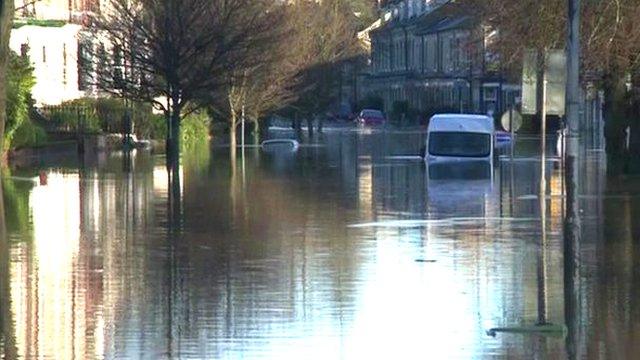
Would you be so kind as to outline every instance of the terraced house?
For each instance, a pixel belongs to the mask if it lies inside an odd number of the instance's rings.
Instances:
[[[388,13],[379,26],[369,32],[371,47],[371,67],[365,83],[365,94],[382,98],[386,111],[391,111],[395,102],[406,102],[410,108],[424,115],[436,112],[466,112],[499,114],[520,101],[520,86],[508,82],[501,72],[498,60],[486,49],[496,34],[480,23],[468,9],[464,9],[453,1],[431,0],[404,0],[388,5]]]

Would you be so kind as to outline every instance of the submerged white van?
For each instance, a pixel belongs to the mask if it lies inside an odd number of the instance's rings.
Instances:
[[[437,162],[480,160],[485,160],[493,163],[495,131],[493,118],[485,115],[451,114],[439,114],[433,116],[430,120],[428,127],[425,150],[425,160],[431,163]]]

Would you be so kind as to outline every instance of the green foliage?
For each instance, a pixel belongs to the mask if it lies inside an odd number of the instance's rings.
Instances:
[[[33,74],[33,70],[28,57],[22,57],[12,52],[11,51],[7,74],[7,121],[5,125],[4,143],[5,149],[9,149],[16,132],[25,122],[29,122],[29,112],[32,102],[31,95],[31,91],[35,83],[35,78]]]
[[[125,132],[125,116],[127,110],[133,125],[133,132],[140,138],[155,139],[164,138],[166,134],[166,123],[163,115],[153,114],[151,105],[142,103],[132,102],[127,106],[125,100],[117,98],[83,98],[66,102],[59,106],[48,107],[46,111],[56,126],[68,131],[76,131],[78,124],[78,119],[84,119],[84,130],[90,132],[119,133]]]
[[[99,125],[101,130],[108,133],[123,133],[123,121],[126,109],[125,103],[122,99],[112,98],[99,98],[97,99],[92,99],[92,106],[99,121]]]
[[[32,232],[30,219],[29,196],[34,184],[26,181],[15,181],[10,178],[9,170],[5,167],[1,181],[2,191],[2,195],[4,199],[5,220],[8,231],[21,234],[25,239],[29,239]]]
[[[167,132],[166,117],[161,114],[154,114],[150,112],[145,114],[134,115],[135,123],[134,131],[137,137],[141,139],[162,139],[166,138]]]
[[[185,141],[182,143],[183,157],[182,157],[184,166],[186,171],[194,172],[195,174],[204,176],[210,163],[211,153],[208,139],[203,137],[194,139],[191,141]]]
[[[201,112],[193,113],[184,118],[181,123],[181,135],[183,143],[186,144],[193,142],[197,142],[204,139],[208,139],[211,120],[210,119],[206,112]]]
[[[13,136],[11,143],[11,148],[36,147],[44,145],[47,141],[47,135],[44,129],[34,124],[32,121],[29,120],[22,123],[20,127],[16,130]]]
[[[49,116],[54,125],[66,131],[76,131],[80,128],[87,132],[100,132],[101,129],[99,120],[97,114],[93,105],[94,99],[84,98],[74,100],[65,102],[58,106],[45,107],[45,111]]]
[[[50,20],[30,19],[24,20],[14,20],[13,27],[15,29],[28,25],[46,27],[61,27],[67,24],[68,22],[64,20]]]

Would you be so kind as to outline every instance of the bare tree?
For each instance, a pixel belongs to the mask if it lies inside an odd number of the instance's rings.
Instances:
[[[491,45],[493,50],[500,54],[505,64],[520,65],[524,49],[529,48],[540,49],[564,48],[566,36],[566,0],[549,0],[533,1],[511,0],[465,0],[460,2],[481,17],[484,24],[496,31],[498,35]],[[636,0],[602,0],[600,1],[583,1],[581,12],[582,23],[581,40],[583,51],[582,62],[586,72],[611,73],[637,71],[640,65],[640,2]]]
[[[216,92],[228,83],[228,75],[254,63],[256,59],[249,58],[250,50],[260,48],[271,40],[271,30],[273,19],[268,14],[274,3],[267,0],[110,0],[111,9],[95,22],[94,29],[98,38],[103,40],[103,45],[95,48],[100,49],[108,48],[113,60],[105,62],[104,56],[92,56],[98,68],[97,83],[101,89],[131,100],[150,103],[165,113],[167,124],[168,158],[175,160],[179,153],[179,132],[181,119],[189,113],[197,110],[202,103],[195,100]],[[112,64],[112,69],[104,69],[104,63]]]
[[[356,34],[357,22],[353,14],[349,10],[348,4],[341,0],[328,0],[319,3],[313,2],[302,2],[296,5],[294,21],[298,30],[301,45],[300,54],[304,57],[301,62],[307,65],[301,74],[302,78],[299,98],[293,105],[294,110],[301,115],[306,116],[308,120],[326,110],[332,104],[336,102],[338,85],[341,75],[341,67],[343,62],[358,55],[361,50],[358,44]]]
[[[246,120],[252,123],[256,134],[258,130],[259,120],[267,114],[283,107],[297,99],[296,87],[299,83],[299,74],[305,64],[301,62],[300,49],[300,40],[298,34],[291,21],[291,10],[289,6],[277,5],[268,11],[273,20],[271,25],[269,42],[262,42],[260,47],[254,47],[247,52],[247,60],[243,66],[236,69],[228,74],[228,82],[221,93],[203,99],[217,116],[228,120],[229,132],[229,141],[233,156],[237,141],[236,136],[237,128],[241,121],[241,114],[245,114]]]
[[[640,74],[640,5],[640,0],[584,0],[580,9],[581,27],[581,47],[582,81],[587,80],[604,90],[605,96],[604,116],[608,119],[629,117],[623,113],[630,108],[627,99],[630,95],[625,85],[629,75]],[[567,11],[567,0],[555,0],[526,1],[518,0],[462,0],[461,3],[479,15],[484,25],[496,31],[494,41],[490,44],[491,50],[498,53],[503,65],[513,70],[521,65],[523,52],[527,47],[540,50],[566,47]],[[607,134],[620,136],[621,131],[618,127],[628,125],[614,121],[607,121]]]
[[[357,18],[353,14],[348,1],[338,0],[320,2],[298,1],[272,10],[280,20],[272,26],[273,41],[259,49],[255,49],[249,58],[260,58],[260,62],[231,73],[228,84],[221,96],[213,97],[212,107],[215,113],[229,120],[229,138],[233,158],[236,145],[236,129],[241,120],[240,115],[244,111],[246,118],[254,124],[254,130],[258,125],[258,120],[266,114],[290,107],[296,112],[308,118],[325,110],[336,98],[337,79],[339,78],[341,62],[357,53],[357,44],[355,34],[358,24]]]
[[[7,80],[6,73],[10,55],[9,42],[13,23],[14,5],[14,0],[0,0],[0,153],[4,151],[4,146],[3,142],[4,138],[4,132],[6,120],[6,109],[7,99],[6,88],[7,90],[6,82]]]

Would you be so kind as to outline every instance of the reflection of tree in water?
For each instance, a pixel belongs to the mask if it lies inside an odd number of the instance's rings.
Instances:
[[[345,220],[338,203],[335,179],[340,175],[325,168],[303,167],[304,176],[279,166],[274,174],[271,159],[262,157],[256,152],[247,150],[244,185],[240,160],[234,166],[227,155],[213,157],[208,178],[194,176],[194,169],[185,168],[184,201],[185,227],[189,232],[177,246],[192,270],[185,279],[186,298],[197,302],[184,304],[186,313],[199,314],[209,319],[221,319],[213,324],[193,323],[183,325],[184,337],[204,326],[213,326],[211,337],[224,338],[233,337],[246,338],[263,329],[258,321],[265,321],[284,331],[290,326],[298,326],[301,319],[316,314],[317,296],[330,296],[329,303],[342,304],[348,300],[343,298],[341,288],[352,281],[358,261],[356,245],[347,240]],[[310,183],[297,181],[299,176],[326,180]],[[321,314],[338,320],[341,314]],[[213,307],[204,305],[213,301]],[[319,153],[311,156],[325,156]]]
[[[590,356],[601,354],[608,358],[633,358],[640,350],[640,331],[637,327],[637,320],[640,315],[640,306],[636,300],[640,298],[640,279],[637,274],[637,269],[640,264],[640,257],[635,249],[640,233],[640,224],[636,220],[640,214],[640,206],[631,195],[640,193],[640,184],[636,181],[609,176],[607,188],[610,198],[604,198],[603,237],[590,238],[589,245],[595,247],[595,257],[589,263],[583,263],[582,276],[586,279],[594,277],[595,281],[585,281],[587,288],[582,292],[593,296],[585,298],[586,303],[581,305],[585,309],[586,316],[580,324],[583,329],[586,339],[578,344],[583,352]],[[613,194],[628,194],[620,197]],[[606,347],[598,346],[606,343]]]
[[[26,177],[17,181],[11,178],[11,171],[7,168],[1,169],[2,177],[0,187],[0,357],[11,359],[18,358],[18,350],[16,346],[14,317],[12,313],[11,295],[11,286],[10,255],[12,244],[11,239],[18,239],[31,249],[33,230],[30,217],[29,196],[35,184]]]
[[[18,357],[16,351],[13,325],[14,321],[11,310],[10,278],[9,263],[9,241],[7,227],[7,223],[5,219],[6,210],[5,205],[5,193],[4,188],[10,186],[9,181],[3,177],[0,189],[0,357],[10,359],[14,359]]]

